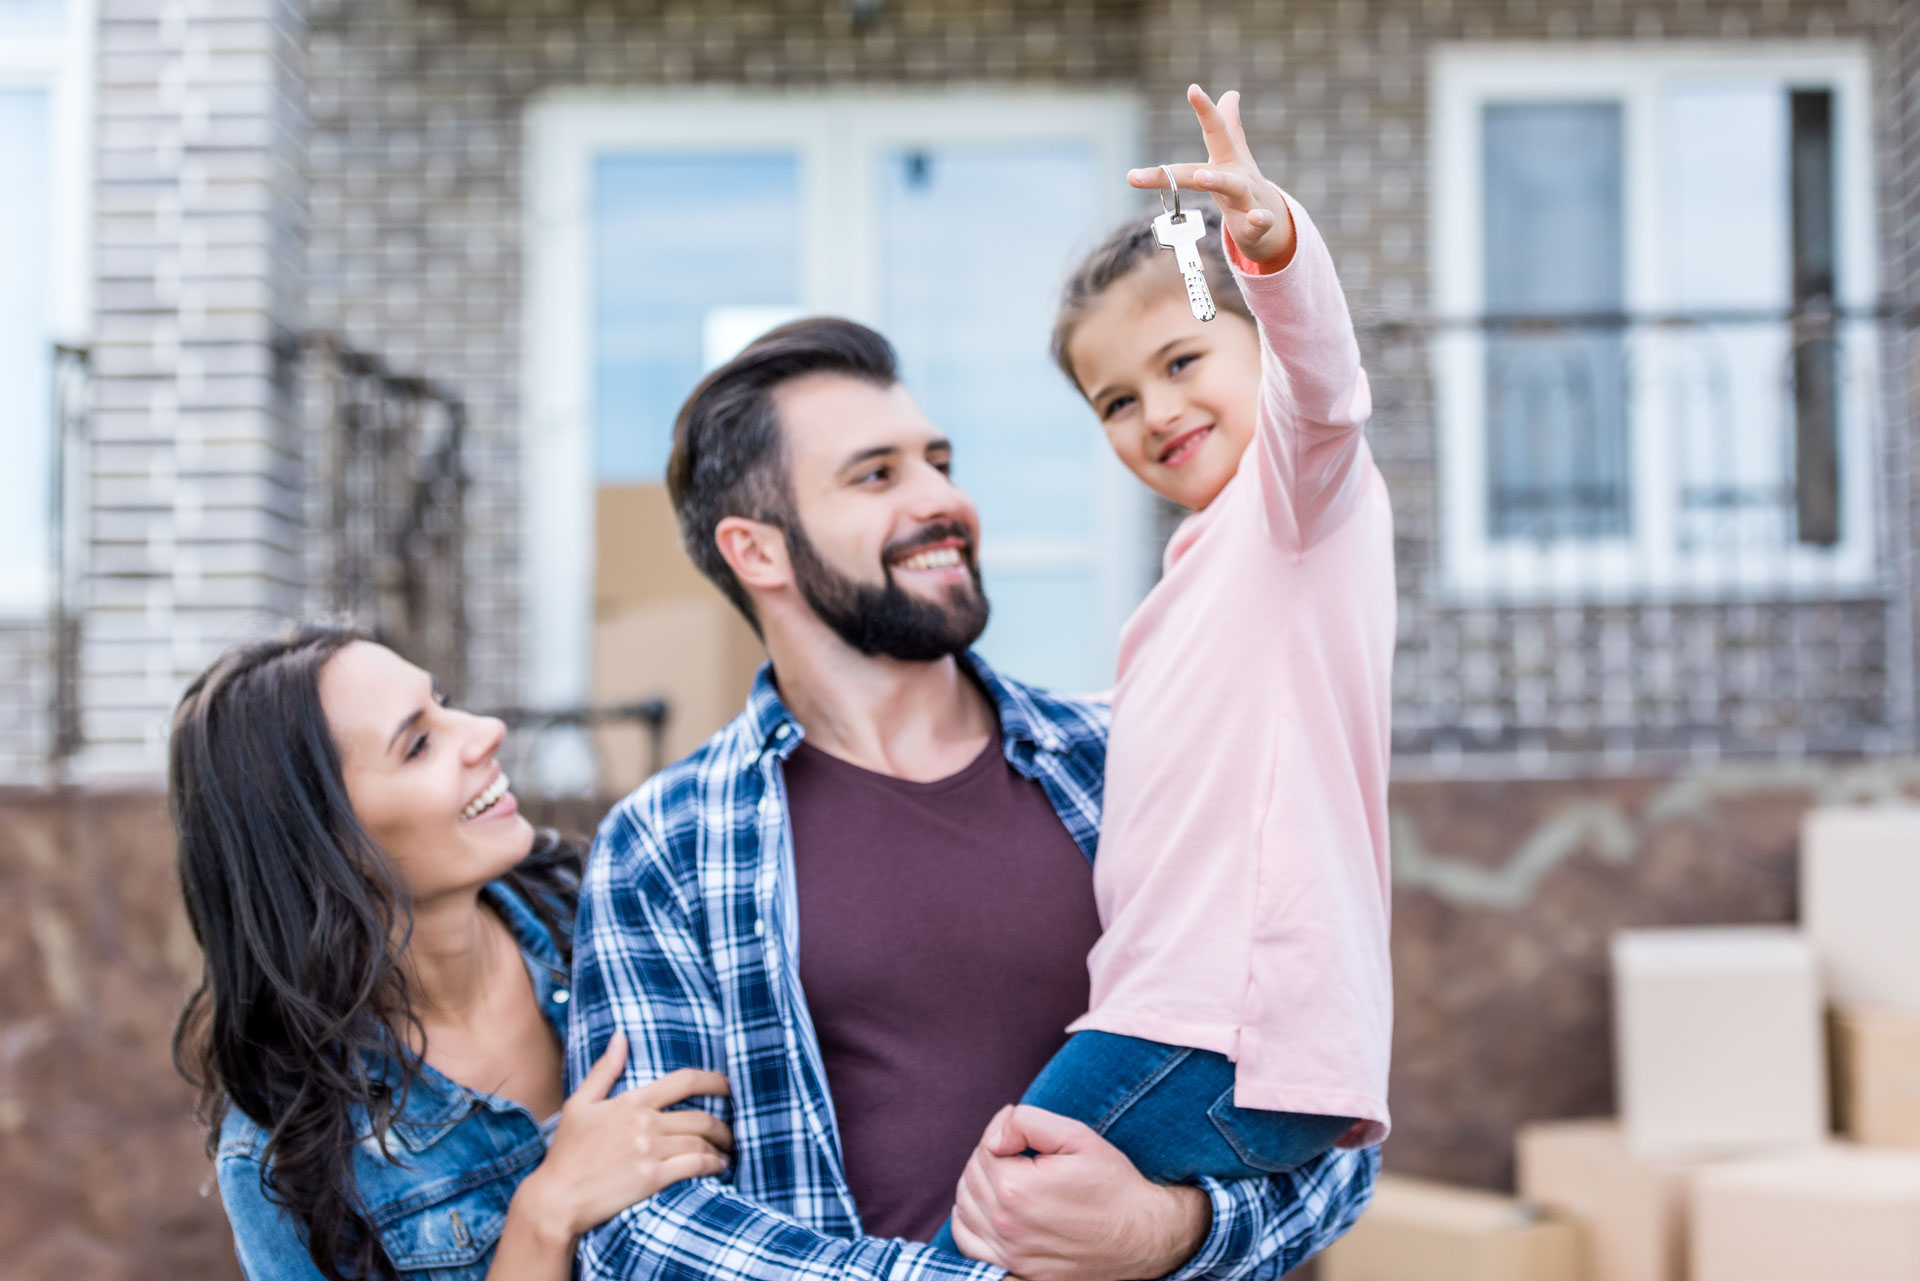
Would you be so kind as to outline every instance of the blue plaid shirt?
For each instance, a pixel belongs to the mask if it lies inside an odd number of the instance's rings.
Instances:
[[[684,1281],[999,1281],[1005,1272],[912,1242],[865,1236],[846,1180],[829,1089],[799,978],[794,862],[781,767],[803,736],[764,668],[742,713],[691,756],[656,776],[619,804],[602,824],[588,868],[577,930],[568,1047],[569,1084],[577,1083],[619,1028],[630,1040],[624,1090],[683,1066],[715,1070],[731,1078],[731,1101],[704,1101],[732,1123],[737,1152],[728,1176],[678,1182],[583,1237],[578,1257],[584,1277]],[[1291,1176],[1201,1183],[1212,1205],[1212,1232],[1175,1281],[1276,1279],[1343,1233],[1369,1201],[1379,1157],[1370,1150],[1333,1152]],[[1062,821],[1089,859],[1096,854],[1108,719],[1104,706],[1055,696],[1006,680],[970,654],[967,661],[997,708],[1004,752],[1013,769],[1041,784]]]

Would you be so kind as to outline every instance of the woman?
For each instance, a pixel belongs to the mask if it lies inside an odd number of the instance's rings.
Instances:
[[[716,1116],[668,1105],[727,1090],[723,1076],[687,1070],[608,1099],[626,1061],[619,1037],[572,1096],[563,1100],[562,1037],[580,856],[523,818],[496,760],[504,726],[444,706],[426,673],[348,629],[309,626],[228,652],[190,686],[176,714],[170,750],[170,800],[186,907],[205,956],[204,975],[176,1030],[175,1059],[201,1092],[219,1179],[243,1268],[252,1280],[568,1278],[576,1235],[674,1181],[723,1171],[732,1138]]]

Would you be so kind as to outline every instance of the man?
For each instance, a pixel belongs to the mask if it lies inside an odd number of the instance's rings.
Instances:
[[[999,1130],[1000,1107],[1018,1097],[1088,1001],[1085,954],[1097,935],[1089,871],[1098,832],[1106,731],[1103,709],[1005,681],[967,651],[988,618],[977,567],[977,513],[950,476],[951,448],[897,381],[893,350],[877,333],[847,321],[814,318],[776,329],[708,377],[680,410],[668,484],[691,555],[760,631],[771,656],[742,715],[691,756],[642,786],[606,819],[589,865],[577,939],[568,1067],[577,1080],[620,1028],[631,1041],[626,1088],[684,1066],[728,1075],[736,1150],[731,1177],[675,1184],[582,1239],[586,1277],[996,1279],[1008,1270],[1030,1281],[1276,1277],[1344,1231],[1369,1198],[1376,1154],[1336,1151],[1289,1177],[1173,1187],[1151,1184],[1088,1126],[1026,1109],[1019,1132],[1037,1156]],[[979,1263],[923,1246],[955,1204],[955,1238]]]

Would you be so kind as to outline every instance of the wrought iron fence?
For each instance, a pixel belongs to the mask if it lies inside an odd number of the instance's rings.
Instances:
[[[49,774],[53,782],[65,782],[69,765],[82,746],[80,703],[80,661],[89,545],[86,533],[91,396],[91,357],[86,347],[55,344],[53,350],[52,413],[54,426],[48,528],[51,585],[47,633],[48,666],[47,759]]]
[[[383,361],[326,335],[300,339],[295,352],[307,425],[307,495],[312,605],[318,610],[355,619],[408,658],[433,672],[450,699],[466,694],[469,624],[466,610],[465,403],[449,389],[428,379],[394,373]]]
[[[1874,753],[1915,747],[1911,463],[1916,355],[1911,314],[1798,310],[1660,315],[1506,316],[1362,325],[1377,409],[1370,434],[1394,492],[1400,560],[1401,637],[1395,712],[1396,768],[1447,771],[1645,767],[1672,759]]]

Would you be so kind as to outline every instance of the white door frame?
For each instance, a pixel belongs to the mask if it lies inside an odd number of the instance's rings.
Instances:
[[[1139,106],[1133,95],[963,88],[920,94],[851,91],[755,96],[715,87],[645,94],[566,90],[540,96],[527,108],[524,162],[526,262],[522,412],[524,669],[527,702],[550,707],[582,704],[588,695],[595,508],[592,427],[592,172],[595,158],[609,150],[726,152],[791,151],[800,163],[799,302],[806,311],[877,322],[880,290],[875,254],[847,252],[844,246],[876,244],[876,151],[895,145],[1066,139],[1090,144],[1099,170],[1114,174],[1113,192],[1088,240],[1134,207],[1121,175],[1138,158]],[[1108,458],[1097,490],[1103,541],[1125,551],[1103,570],[1098,592],[1110,645],[1152,575],[1146,555],[1151,508],[1140,485]]]

